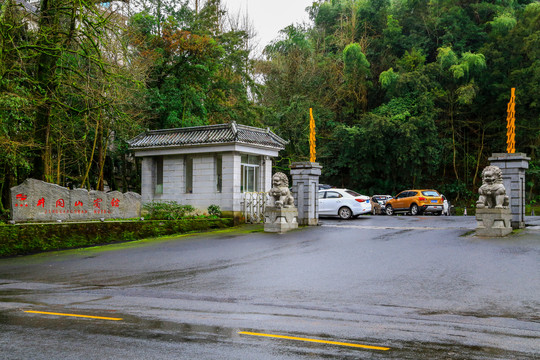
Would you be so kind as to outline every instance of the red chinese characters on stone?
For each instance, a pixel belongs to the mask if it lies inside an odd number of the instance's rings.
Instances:
[[[44,198],[40,198],[42,199],[39,199],[36,206],[39,207],[39,206],[44,207],[45,203],[45,199]]]
[[[76,201],[74,205],[75,206],[83,206],[83,202],[81,201]]]
[[[65,204],[63,199],[60,199],[56,201],[56,207],[60,207],[64,208]]]
[[[120,200],[115,198],[114,197],[111,201],[111,206],[114,207],[119,207],[119,204]]]
[[[17,200],[21,201],[21,202],[26,200],[28,197],[27,195],[21,194],[17,194],[16,197]],[[28,204],[26,203],[21,204],[17,203],[15,203],[14,206],[17,207],[28,207]]]
[[[93,206],[98,209],[100,209],[100,204],[102,201],[102,199],[100,198],[98,198],[94,200]]]

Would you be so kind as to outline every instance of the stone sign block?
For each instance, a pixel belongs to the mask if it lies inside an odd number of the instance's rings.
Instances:
[[[33,221],[76,221],[95,220],[103,218],[108,219],[123,219],[139,217],[141,208],[141,195],[131,192],[123,194],[117,191],[108,192],[94,191],[88,191],[84,189],[76,189],[72,190],[56,185],[33,179],[28,179],[19,185],[11,188],[11,208],[12,220],[16,222]]]
[[[70,191],[70,208],[74,210],[70,215],[69,220],[75,221],[88,219],[91,215],[92,209],[88,206],[91,202],[87,189],[75,189]]]
[[[124,214],[128,218],[133,218],[140,217],[142,207],[141,200],[141,195],[137,193],[133,192],[127,192],[123,194],[123,200],[120,204],[120,213]]]

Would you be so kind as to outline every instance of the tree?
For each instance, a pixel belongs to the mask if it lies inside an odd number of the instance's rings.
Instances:
[[[282,167],[286,170],[290,162],[305,158],[309,153],[308,141],[309,125],[309,108],[315,105],[311,100],[313,95],[311,91],[316,88],[312,82],[314,77],[315,65],[312,58],[313,50],[306,33],[302,27],[290,25],[280,31],[280,37],[266,47],[264,52],[268,60],[259,62],[258,69],[262,75],[265,86],[262,91],[262,105],[266,107],[266,112],[264,116],[264,123],[268,125],[279,134],[285,138],[290,140],[283,155],[284,161]]]
[[[451,130],[452,148],[452,159],[453,169],[456,179],[459,180],[457,162],[458,143],[461,137],[462,139],[461,128],[456,122],[456,115],[461,105],[471,105],[479,90],[473,77],[487,67],[484,55],[469,52],[462,54],[460,58],[450,47],[442,47],[438,49],[437,63],[441,87],[438,93],[438,97],[446,104],[446,111]]]
[[[353,106],[358,103],[361,107],[363,112],[365,112],[367,108],[367,94],[370,84],[369,80],[370,73],[369,69],[370,65],[359,44],[353,43],[346,46],[343,53],[345,88],[345,92],[351,95],[345,95],[345,97],[351,97],[353,101]],[[353,114],[357,112],[354,109]]]
[[[144,69],[138,67],[138,62],[129,59],[130,53],[123,35],[123,16],[94,4],[59,0],[42,2],[38,12],[21,11],[19,18],[7,16],[9,11],[2,11],[2,55],[6,61],[2,70],[3,94],[10,89],[17,89],[17,101],[7,101],[5,111],[20,115],[12,120],[24,125],[24,143],[29,145],[25,159],[24,173],[17,172],[17,168],[12,169],[12,176],[21,177],[28,175],[60,184],[72,183],[79,185],[88,180],[88,174],[94,158],[94,152],[99,153],[93,173],[95,180],[92,185],[103,189],[105,156],[113,132],[118,139],[137,129],[136,125],[138,104],[136,100],[140,82],[144,77]],[[131,122],[130,126],[123,125],[127,117]],[[89,143],[92,155],[87,151]],[[2,121],[5,126],[8,117]]]
[[[253,115],[257,110],[247,93],[258,90],[252,76],[252,63],[249,59],[250,49],[247,44],[250,36],[247,29],[225,26],[225,11],[221,6],[220,1],[208,1],[194,12],[186,2],[180,5],[165,19],[161,20],[147,11],[136,14],[131,18],[131,25],[135,34],[134,43],[139,54],[152,60],[151,72],[147,84],[147,100],[152,118],[151,128],[165,128],[191,126],[235,120],[241,123],[254,123]]]

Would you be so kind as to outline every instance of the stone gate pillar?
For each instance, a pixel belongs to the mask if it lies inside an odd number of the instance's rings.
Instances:
[[[493,153],[492,157],[488,158],[489,164],[499,167],[503,174],[503,183],[509,196],[511,215],[512,213],[512,228],[516,229],[525,227],[525,222],[524,218],[525,214],[525,172],[528,168],[530,159],[523,153]]]
[[[318,191],[319,179],[322,167],[318,163],[312,162],[295,162],[290,165],[292,181],[292,192],[295,199],[298,210],[298,223],[301,225],[318,225],[319,212],[318,205]]]

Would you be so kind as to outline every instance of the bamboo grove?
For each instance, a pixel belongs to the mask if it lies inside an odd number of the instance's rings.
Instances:
[[[529,0],[336,0],[316,1],[306,9],[311,20],[304,24],[290,24],[271,44],[258,44],[249,18],[229,12],[221,0],[135,0],[122,4],[74,0],[43,0],[33,8],[22,0],[0,0],[0,166],[1,214],[7,215],[9,189],[29,176],[70,187],[139,190],[137,164],[128,151],[126,141],[143,130],[232,122],[268,127],[290,142],[275,167],[286,171],[291,161],[309,161],[309,111],[312,107],[317,129],[317,161],[323,165],[323,182],[346,187],[365,193],[394,193],[405,187],[435,187],[455,201],[470,202],[480,183],[480,172],[493,152],[506,151],[506,111],[512,86],[516,88],[516,150],[532,157],[527,177],[527,202],[539,202],[540,163],[538,159],[540,142],[540,3]]]

